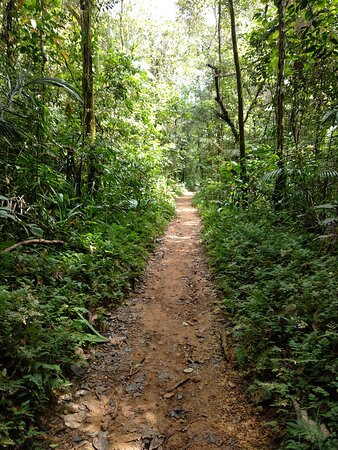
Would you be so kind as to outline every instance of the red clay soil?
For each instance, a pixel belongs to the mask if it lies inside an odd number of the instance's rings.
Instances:
[[[75,384],[73,394],[61,397],[57,410],[49,420],[49,436],[54,448],[62,449],[103,450],[170,449],[174,450],[219,448],[225,450],[272,449],[271,438],[263,419],[246,398],[240,377],[233,364],[227,362],[221,343],[221,335],[224,328],[224,315],[219,307],[219,299],[206,264],[200,236],[200,221],[196,209],[191,206],[191,195],[185,195],[177,200],[177,217],[170,225],[157,251],[151,259],[143,285],[120,307],[111,313],[107,333],[110,339],[109,343],[96,347],[85,373],[78,373],[79,377]]]

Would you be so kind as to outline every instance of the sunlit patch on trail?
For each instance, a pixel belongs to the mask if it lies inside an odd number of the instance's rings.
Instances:
[[[180,236],[167,234],[169,235],[166,236],[170,239],[179,240],[188,240],[189,238],[190,237],[184,236]]]

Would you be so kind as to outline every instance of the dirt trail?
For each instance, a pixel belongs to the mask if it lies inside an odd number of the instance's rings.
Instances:
[[[126,303],[111,314],[108,333],[111,338],[110,343],[96,348],[96,353],[89,361],[89,367],[85,374],[80,374],[78,386],[71,399],[65,397],[60,409],[68,408],[68,414],[54,416],[51,420],[51,440],[62,449],[79,448],[83,450],[186,449],[272,449],[268,433],[262,420],[245,398],[240,379],[233,366],[225,361],[220,342],[220,333],[223,319],[206,264],[200,237],[200,220],[195,209],[191,205],[191,194],[177,199],[177,218],[171,223],[163,240],[151,261],[143,284]],[[180,381],[183,385],[173,389]]]

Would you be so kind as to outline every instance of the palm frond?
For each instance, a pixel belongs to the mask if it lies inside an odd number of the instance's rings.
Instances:
[[[82,103],[83,103],[83,101],[80,95],[79,95],[71,84],[60,78],[54,77],[44,77],[42,78],[35,78],[29,81],[25,86],[32,85],[32,84],[41,85],[52,85],[63,88],[76,98],[76,99]]]
[[[13,140],[17,140],[21,138],[25,134],[20,128],[16,127],[13,123],[9,122],[4,119],[0,119],[0,139],[1,139],[6,142],[9,146],[13,146],[12,145]]]
[[[265,173],[262,178],[262,181],[269,181],[276,178],[282,173],[282,169],[280,168],[279,168],[278,169]]]

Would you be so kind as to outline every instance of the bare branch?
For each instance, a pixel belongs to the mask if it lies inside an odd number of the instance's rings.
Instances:
[[[45,245],[61,245],[65,244],[65,242],[60,240],[54,240],[36,239],[32,239],[30,240],[26,240],[15,244],[9,247],[5,248],[2,252],[3,253],[9,253],[13,251],[17,248],[21,246],[28,246],[36,244]]]
[[[246,114],[244,121],[245,124],[251,112],[255,106],[257,102],[257,100],[259,96],[263,89],[265,83],[263,81],[258,87],[257,91],[254,98],[249,107]]]
[[[235,138],[236,143],[239,139],[239,135],[237,130],[225,106],[221,97],[220,92],[219,81],[220,73],[219,69],[211,64],[207,64],[208,68],[209,67],[213,70],[214,74],[214,78],[216,93],[215,101],[217,102],[221,110],[221,112],[220,116],[229,126]]]

